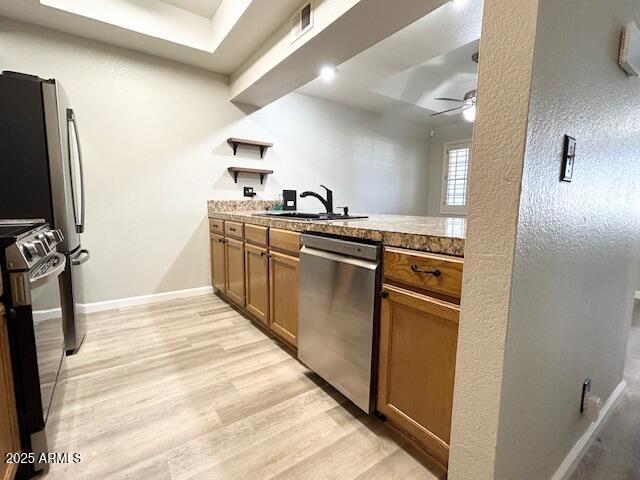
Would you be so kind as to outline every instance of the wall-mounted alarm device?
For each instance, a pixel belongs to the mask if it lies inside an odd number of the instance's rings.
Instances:
[[[625,25],[622,36],[619,60],[620,66],[631,76],[640,76],[640,29],[634,21],[631,21]]]
[[[296,190],[283,190],[283,210],[288,211],[295,211],[297,208],[297,194]]]

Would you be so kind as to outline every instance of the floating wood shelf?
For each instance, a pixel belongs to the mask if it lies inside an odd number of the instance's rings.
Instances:
[[[238,145],[241,145],[259,148],[260,152],[260,157],[263,158],[265,150],[273,146],[273,143],[264,142],[245,139],[231,137],[227,139],[227,143],[232,147],[234,155],[236,155]]]
[[[264,177],[269,174],[274,174],[273,170],[258,169],[239,167],[229,167],[228,172],[234,176],[234,183],[237,183],[238,173],[245,173],[260,174],[260,183],[263,184]]]

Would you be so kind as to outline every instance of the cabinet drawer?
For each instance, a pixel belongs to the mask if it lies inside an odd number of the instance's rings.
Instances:
[[[461,295],[463,264],[463,258],[452,257],[415,251],[392,248],[385,248],[384,255],[384,273],[385,281],[399,283],[406,286],[411,286],[421,290],[432,292],[459,299]]]
[[[226,236],[239,239],[244,239],[244,234],[243,223],[236,222],[230,221],[224,221],[224,232]]]
[[[271,228],[269,233],[270,247],[273,249],[283,251],[299,257],[300,243],[300,234],[296,232]]]
[[[214,219],[210,218],[209,221],[209,229],[210,233],[218,234],[223,235],[224,233],[224,221],[219,219]]]
[[[268,227],[261,226],[249,224],[245,224],[245,240],[253,244],[266,247],[268,244]]]

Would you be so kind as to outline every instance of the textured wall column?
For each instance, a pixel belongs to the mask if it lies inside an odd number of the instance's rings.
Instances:
[[[480,55],[478,95],[478,114],[475,126],[470,181],[468,228],[465,252],[465,266],[455,385],[449,480],[481,480],[494,478],[501,386],[516,233],[527,128],[531,79],[539,0],[485,0]]]

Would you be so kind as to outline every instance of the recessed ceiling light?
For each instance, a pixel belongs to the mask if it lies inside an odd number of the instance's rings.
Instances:
[[[450,0],[455,6],[459,6],[459,7],[464,5],[467,1],[468,0]]]
[[[320,76],[323,80],[327,82],[331,81],[335,77],[336,71],[335,67],[331,66],[324,66],[320,71]]]

